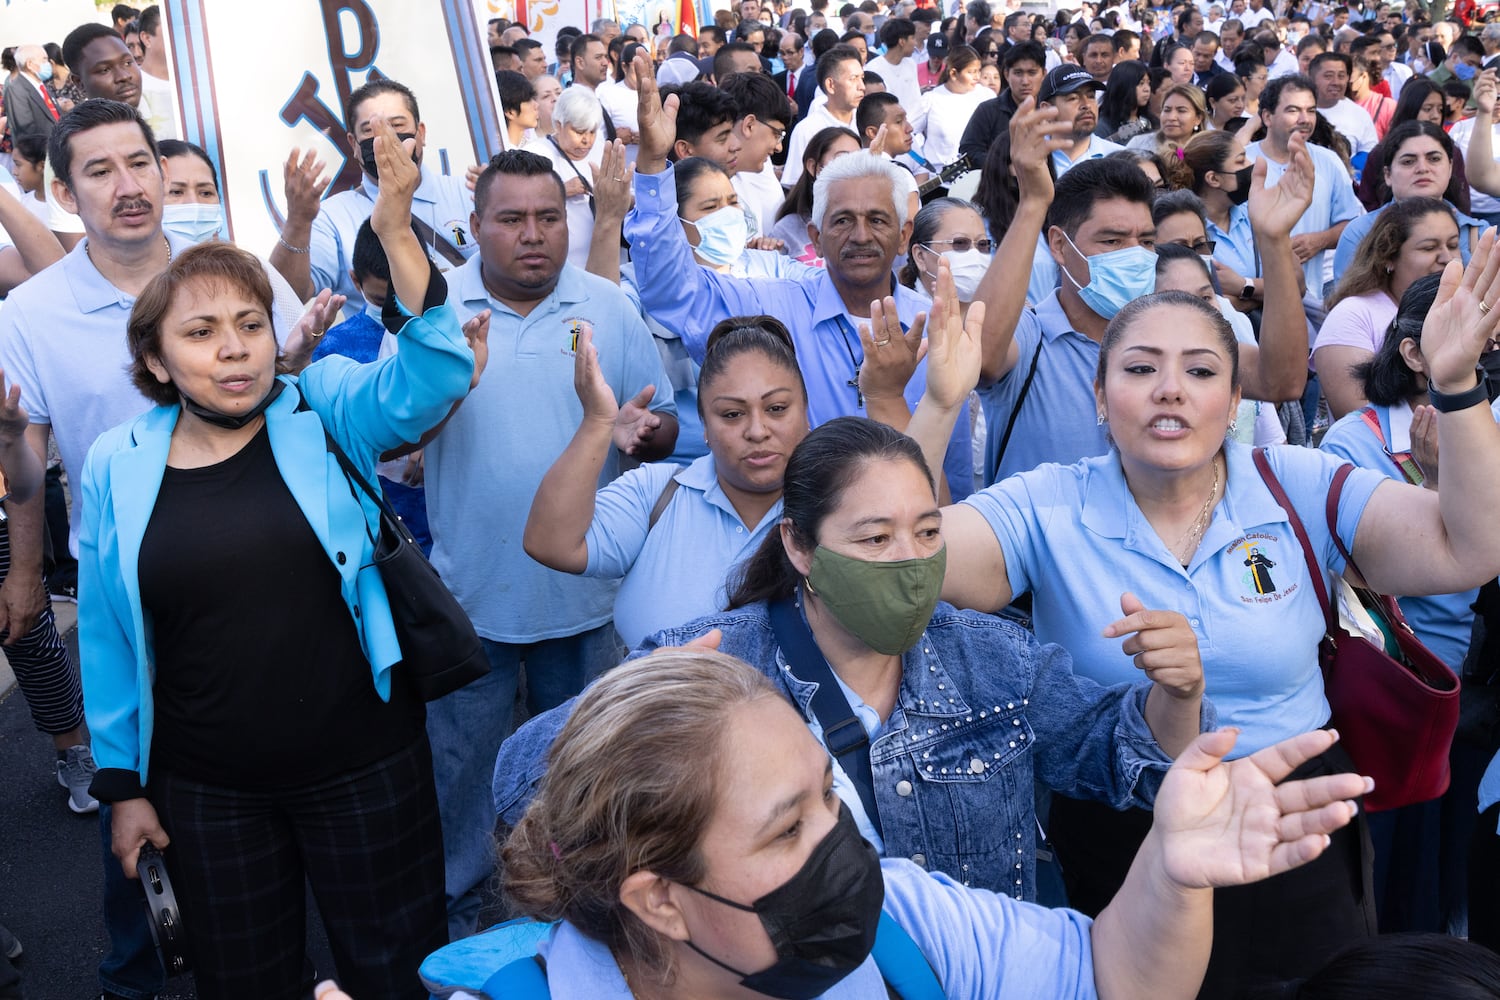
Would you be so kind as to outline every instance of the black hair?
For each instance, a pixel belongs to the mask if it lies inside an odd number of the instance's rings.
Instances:
[[[1158,225],[1161,221],[1174,215],[1189,213],[1195,214],[1206,226],[1206,217],[1205,208],[1202,201],[1192,190],[1179,189],[1160,193],[1152,204],[1152,221]],[[1164,244],[1158,241],[1157,248],[1159,252]]]
[[[1082,161],[1057,179],[1054,198],[1047,212],[1046,227],[1059,226],[1071,239],[1088,218],[1097,202],[1110,199],[1121,199],[1143,205],[1149,210],[1156,195],[1154,184],[1135,163],[1107,158]]]
[[[1010,69],[1017,63],[1023,61],[1031,61],[1041,68],[1045,69],[1046,63],[1046,49],[1041,43],[1031,40],[1013,44],[1005,52],[1001,60],[1002,72]]]
[[[1212,114],[1212,103],[1229,96],[1235,92],[1244,88],[1244,83],[1236,74],[1228,73],[1216,74],[1205,87],[1205,96]]]
[[[351,260],[351,270],[356,281],[362,281],[371,277],[386,281],[390,281],[390,270],[389,261],[382,245],[372,226],[371,221],[367,219],[360,225],[354,244]]]
[[[809,44],[812,50],[815,63],[839,44],[838,34],[830,28],[824,28],[815,33],[810,40]],[[859,55],[855,52],[853,57],[857,59]]]
[[[1403,86],[1390,125],[1391,130],[1403,123],[1417,120],[1417,116],[1428,97],[1435,93],[1440,94],[1442,89],[1424,77],[1417,77],[1406,82]]]
[[[214,186],[216,191],[221,191],[217,169],[206,150],[196,144],[187,141],[174,139],[163,139],[158,142],[158,153],[161,158],[168,159],[184,156],[194,156],[208,166],[213,179]]]
[[[848,45],[837,44],[818,57],[815,69],[817,85],[827,93],[825,81],[836,72],[838,66],[850,61],[863,65],[857,51]]]
[[[676,195],[679,206],[683,205],[690,199],[692,188],[699,178],[709,173],[717,173],[728,178],[728,171],[720,163],[701,156],[691,156],[678,161],[674,167],[674,180]]]
[[[590,34],[582,34],[572,40],[569,47],[569,67],[575,65],[577,61],[585,55],[589,44],[596,42],[603,45],[603,39],[596,35]]]
[[[715,54],[712,62],[714,79],[721,83],[733,75],[732,56],[737,53],[747,53],[757,58],[757,67],[759,67],[759,54],[754,47],[742,41],[734,41],[720,47]]]
[[[414,93],[407,86],[389,78],[379,77],[368,81],[351,93],[345,105],[345,122],[350,132],[355,130],[356,117],[355,111],[363,102],[383,94],[393,93],[402,97],[411,116],[413,127],[422,121]]]
[[[114,5],[111,12],[112,21],[127,21],[136,17],[139,13],[138,9],[122,3]]]
[[[805,407],[807,400],[807,392],[790,332],[781,320],[768,315],[730,317],[716,324],[705,341],[704,360],[698,375],[697,409],[701,420],[704,414],[702,390],[722,376],[736,358],[749,353],[758,353],[794,376],[796,386]]]
[[[159,5],[154,4],[144,9],[137,18],[139,32],[155,36],[159,34],[161,21],[161,11]]]
[[[1140,38],[1139,34],[1129,29],[1119,29],[1112,34],[1112,44],[1116,53],[1128,50],[1133,42],[1139,42]]]
[[[1454,41],[1447,54],[1449,59],[1461,53],[1472,55],[1480,58],[1484,58],[1484,48],[1480,40],[1472,35],[1462,34]]]
[[[858,40],[867,42],[863,33],[854,29],[849,29],[844,32],[839,39],[841,43],[849,43]]]
[[[740,118],[739,108],[734,98],[720,88],[705,82],[692,82],[681,85],[671,85],[661,88],[662,100],[674,93],[679,97],[676,133],[676,139],[694,145],[710,130],[722,124],[735,122]]]
[[[1273,993],[1254,994],[1258,1000],[1273,996],[1291,1000],[1394,1000],[1411,995],[1413,983],[1423,983],[1422,992],[1449,1000],[1489,1000],[1500,995],[1500,957],[1482,945],[1439,933],[1405,933],[1374,936],[1343,948],[1307,979],[1279,985]]]
[[[496,71],[497,86],[502,108],[502,113],[519,111],[521,105],[527,101],[535,99],[535,85],[520,72],[508,70]]]
[[[1210,327],[1221,348],[1225,351],[1230,366],[1231,388],[1238,387],[1240,382],[1239,349],[1232,327],[1216,307],[1210,305],[1197,296],[1187,292],[1172,290],[1141,296],[1126,304],[1107,325],[1100,343],[1096,380],[1103,385],[1110,355],[1115,347],[1131,326],[1145,314],[1161,306],[1180,306],[1197,313]]]
[[[1137,101],[1137,90],[1140,82],[1149,76],[1149,68],[1144,62],[1137,60],[1127,60],[1116,64],[1112,69],[1099,103],[1098,117],[1118,129],[1139,115],[1151,123],[1153,130],[1157,125],[1147,106],[1140,106]]]
[[[1442,274],[1424,275],[1409,285],[1400,302],[1396,316],[1388,326],[1382,343],[1371,359],[1350,367],[1350,374],[1363,385],[1365,397],[1374,405],[1393,406],[1409,399],[1421,390],[1422,384],[1417,373],[1411,370],[1401,354],[1401,343],[1409,337],[1420,346],[1422,325],[1436,297]]]
[[[1329,51],[1324,51],[1313,58],[1309,63],[1309,73],[1316,73],[1322,65],[1332,62],[1337,62],[1345,68],[1346,74],[1352,74],[1353,64],[1352,58],[1348,53]]]
[[[524,61],[526,54],[533,48],[539,49],[543,47],[541,43],[529,37],[524,37],[513,42],[513,47],[520,58]]]
[[[520,57],[518,52],[513,46],[497,44],[489,47],[489,53],[492,65],[503,57]]]
[[[740,119],[753,114],[762,123],[778,121],[786,128],[790,128],[795,120],[795,107],[782,89],[766,74],[757,72],[732,74],[720,81],[719,86],[736,104]]]
[[[1302,73],[1292,73],[1269,79],[1261,93],[1258,104],[1262,116],[1276,113],[1283,94],[1289,91],[1302,92],[1316,95],[1316,88],[1311,79]]]
[[[562,179],[553,171],[551,161],[540,155],[526,150],[512,149],[501,152],[492,157],[476,181],[473,197],[475,214],[482,218],[490,188],[499,176],[518,177],[550,176],[555,180],[560,200],[565,203],[567,197]]]
[[[136,109],[125,103],[101,98],[96,98],[79,103],[55,124],[48,140],[48,158],[55,176],[73,191],[71,138],[77,134],[102,126],[120,123],[132,123],[140,128],[153,160],[158,161],[161,155],[154,135],[149,125]]]
[[[1171,264],[1180,261],[1194,261],[1207,278],[1210,272],[1210,265],[1206,258],[1190,248],[1179,243],[1159,243],[1156,248],[1156,258],[1155,273],[1158,280]],[[1174,193],[1191,194],[1190,192],[1172,192]]]
[[[1467,192],[1454,167],[1455,146],[1449,134],[1442,128],[1429,122],[1413,120],[1392,127],[1379,145],[1385,170],[1392,166],[1402,144],[1418,136],[1425,136],[1437,142],[1450,160],[1450,179],[1442,197],[1450,203],[1459,204]],[[1382,177],[1379,184],[1380,199],[1382,204],[1392,200],[1393,194]]]
[[[868,418],[846,416],[831,420],[810,431],[788,459],[783,489],[783,515],[790,533],[800,546],[815,547],[820,526],[836,507],[841,496],[869,462],[906,460],[920,469],[931,487],[934,480],[918,445],[909,436]],[[728,586],[729,596],[726,611],[758,602],[792,597],[801,578],[787,556],[780,531],[771,530],[757,551],[735,571]]]
[[[47,139],[34,133],[13,137],[13,150],[15,155],[29,162],[40,165],[45,163],[47,155]]]
[[[65,38],[62,47],[64,62],[75,76],[82,76],[82,66],[81,61],[83,50],[93,42],[102,38],[121,40],[121,36],[111,28],[101,24],[90,22],[73,29]]]
[[[698,35],[707,35],[717,43],[723,46],[727,41],[727,36],[722,28],[715,25],[705,25],[699,29]]]
[[[888,18],[880,28],[878,36],[880,43],[888,49],[894,48],[907,39],[916,37],[916,26],[909,20],[893,18]]]
[[[865,134],[872,128],[878,129],[885,121],[888,107],[899,104],[899,99],[892,93],[885,91],[873,93],[867,93],[861,100],[855,112],[855,126],[863,146],[869,144]]]
[[[861,149],[865,145],[853,130],[845,126],[830,126],[821,130],[812,137],[803,153],[804,169],[787,195],[777,213],[776,220],[789,216],[810,218],[813,204],[813,189],[815,178],[810,170],[806,169],[806,161],[818,162],[837,139],[842,136],[853,138]]]
[[[992,234],[1002,234],[1007,231],[1019,206],[1020,196],[1018,181],[1010,172],[1011,158],[1011,137],[1007,128],[997,134],[987,150],[981,173],[981,178],[973,199]],[[1047,157],[1048,173],[1056,180],[1056,168],[1051,157]]]

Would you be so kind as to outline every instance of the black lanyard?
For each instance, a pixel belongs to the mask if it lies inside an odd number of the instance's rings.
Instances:
[[[857,330],[851,328],[850,324],[845,315],[841,313],[836,317],[842,341],[850,360],[854,375],[845,383],[856,391],[856,404],[858,408],[863,409],[865,404],[863,395],[859,385],[859,379],[861,363],[854,352],[851,340],[851,335],[854,342],[858,342],[859,338]],[[901,321],[900,325],[903,334],[909,331],[909,325]]]

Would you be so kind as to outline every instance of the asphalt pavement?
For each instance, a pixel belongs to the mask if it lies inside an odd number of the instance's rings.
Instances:
[[[98,816],[77,816],[67,808],[65,790],[57,784],[52,741],[33,727],[24,698],[15,687],[9,668],[0,662],[0,923],[9,928],[23,944],[24,955],[16,962],[26,1000],[90,1000],[100,995],[96,969],[106,950],[107,940],[101,916],[102,864]],[[333,969],[316,914],[310,913],[310,952],[319,971]],[[58,625],[76,658],[76,607],[57,604]],[[196,1000],[190,977],[169,981],[160,1000]]]

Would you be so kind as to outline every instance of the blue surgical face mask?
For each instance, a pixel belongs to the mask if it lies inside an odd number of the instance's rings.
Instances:
[[[50,61],[44,61],[38,69],[37,74],[39,79],[43,82],[50,81],[53,75],[53,67]]]
[[[727,205],[696,220],[682,220],[695,226],[699,234],[699,244],[693,249],[701,259],[714,266],[734,265],[743,254],[749,235],[748,223],[742,210],[738,205]]]
[[[1473,65],[1465,63],[1458,63],[1453,68],[1453,72],[1455,77],[1460,80],[1467,81],[1475,77],[1478,71]]]
[[[1155,287],[1156,253],[1142,246],[1135,246],[1086,257],[1089,269],[1089,282],[1081,286],[1065,267],[1059,269],[1077,287],[1079,296],[1088,307],[1103,319],[1110,320],[1128,303],[1141,296],[1151,293]],[[1077,253],[1082,254],[1064,232],[1065,238]]]
[[[164,229],[194,243],[199,243],[219,237],[225,228],[222,204],[194,203],[164,205],[162,223]]]

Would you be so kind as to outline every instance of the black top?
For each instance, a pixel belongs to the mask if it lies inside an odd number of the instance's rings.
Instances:
[[[143,608],[150,624],[155,661],[152,768],[220,786],[261,789],[308,784],[376,761],[410,745],[423,731],[425,708],[395,673],[390,704],[380,701],[333,563],[280,475],[265,427],[239,453],[215,465],[192,469],[168,468],[140,549],[139,572]]]
[[[996,138],[1008,130],[1010,121],[1017,109],[1017,103],[1007,86],[997,97],[989,99],[979,104],[972,115],[960,141],[959,154],[969,156],[976,165],[983,165],[991,145]]]

